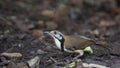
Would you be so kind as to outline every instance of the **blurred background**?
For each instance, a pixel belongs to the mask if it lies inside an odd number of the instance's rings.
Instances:
[[[44,36],[43,32],[45,31],[54,30],[58,30],[65,34],[72,35],[83,35],[89,37],[93,39],[102,41],[107,42],[109,42],[112,47],[111,54],[116,56],[119,57],[120,55],[120,49],[119,51],[120,45],[120,0],[0,0],[0,53],[7,51],[7,50],[13,46],[21,45],[25,45],[28,47],[27,48],[23,48],[23,50],[19,50],[18,48],[12,51],[15,51],[23,53],[25,57],[29,55],[28,54],[24,52],[28,52],[34,50],[32,46],[31,48],[30,45],[36,45],[36,47],[38,47],[37,45],[41,45],[39,40],[43,40]],[[27,49],[29,49],[30,46],[30,50],[24,51]],[[30,55],[29,58],[31,58]]]

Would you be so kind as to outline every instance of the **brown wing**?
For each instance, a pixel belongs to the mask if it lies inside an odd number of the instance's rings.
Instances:
[[[74,50],[75,49],[83,49],[88,46],[92,44],[94,42],[90,41],[92,40],[88,38],[83,36],[75,36],[69,35],[71,36],[65,36],[65,41],[64,46],[65,44],[66,49]],[[67,43],[66,44],[66,42],[67,42]]]

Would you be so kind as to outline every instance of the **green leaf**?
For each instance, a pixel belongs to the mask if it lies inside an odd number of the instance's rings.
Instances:
[[[71,68],[75,67],[75,64],[77,63],[73,62],[69,64],[68,67]]]
[[[64,7],[65,6],[66,0],[57,0],[57,3],[59,7]]]
[[[89,46],[87,47],[82,51],[90,52],[88,53],[93,53],[93,49]]]

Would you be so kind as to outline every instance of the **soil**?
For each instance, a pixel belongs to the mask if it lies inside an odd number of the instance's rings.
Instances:
[[[94,54],[89,54],[87,53],[83,56],[79,58],[83,61],[82,62],[90,63],[94,63],[106,66],[112,68],[119,68],[120,64],[120,49],[119,51],[120,45],[120,13],[118,12],[120,8],[120,6],[115,4],[118,0],[113,1],[115,2],[114,6],[109,6],[113,8],[108,8],[109,2],[108,5],[104,5],[100,2],[95,1],[95,3],[100,3],[99,5],[94,3],[92,4],[88,2],[78,5],[76,1],[72,3],[66,2],[63,7],[59,6],[59,2],[51,0],[50,1],[46,0],[40,0],[42,1],[36,0],[37,1],[31,0],[32,1],[26,0],[27,1],[21,0],[15,1],[9,0],[5,0],[7,1],[0,1],[0,53],[9,52],[18,52],[22,54],[24,56],[18,61],[14,60],[13,62],[24,62],[29,60],[35,57],[35,56],[39,56],[40,58],[39,68],[60,68],[68,64],[68,62],[72,60],[76,55],[77,54],[71,54],[64,52],[62,52],[56,47],[54,42],[52,38],[48,36],[43,33],[45,31],[54,30],[58,30],[65,34],[72,35],[82,35],[88,37],[97,41],[103,41],[99,43],[106,43],[104,44],[108,49],[105,48],[100,46],[94,46],[93,44],[92,48],[94,49]],[[0,66],[2,68],[7,65],[5,64]],[[102,2],[106,4],[106,0],[102,0],[104,1]],[[2,63],[1,58],[0,59],[0,63]],[[80,5],[81,6],[83,7],[81,9]]]

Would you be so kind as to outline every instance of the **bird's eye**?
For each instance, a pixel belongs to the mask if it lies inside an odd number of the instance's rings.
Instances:
[[[54,33],[55,34],[57,34],[56,30]]]

